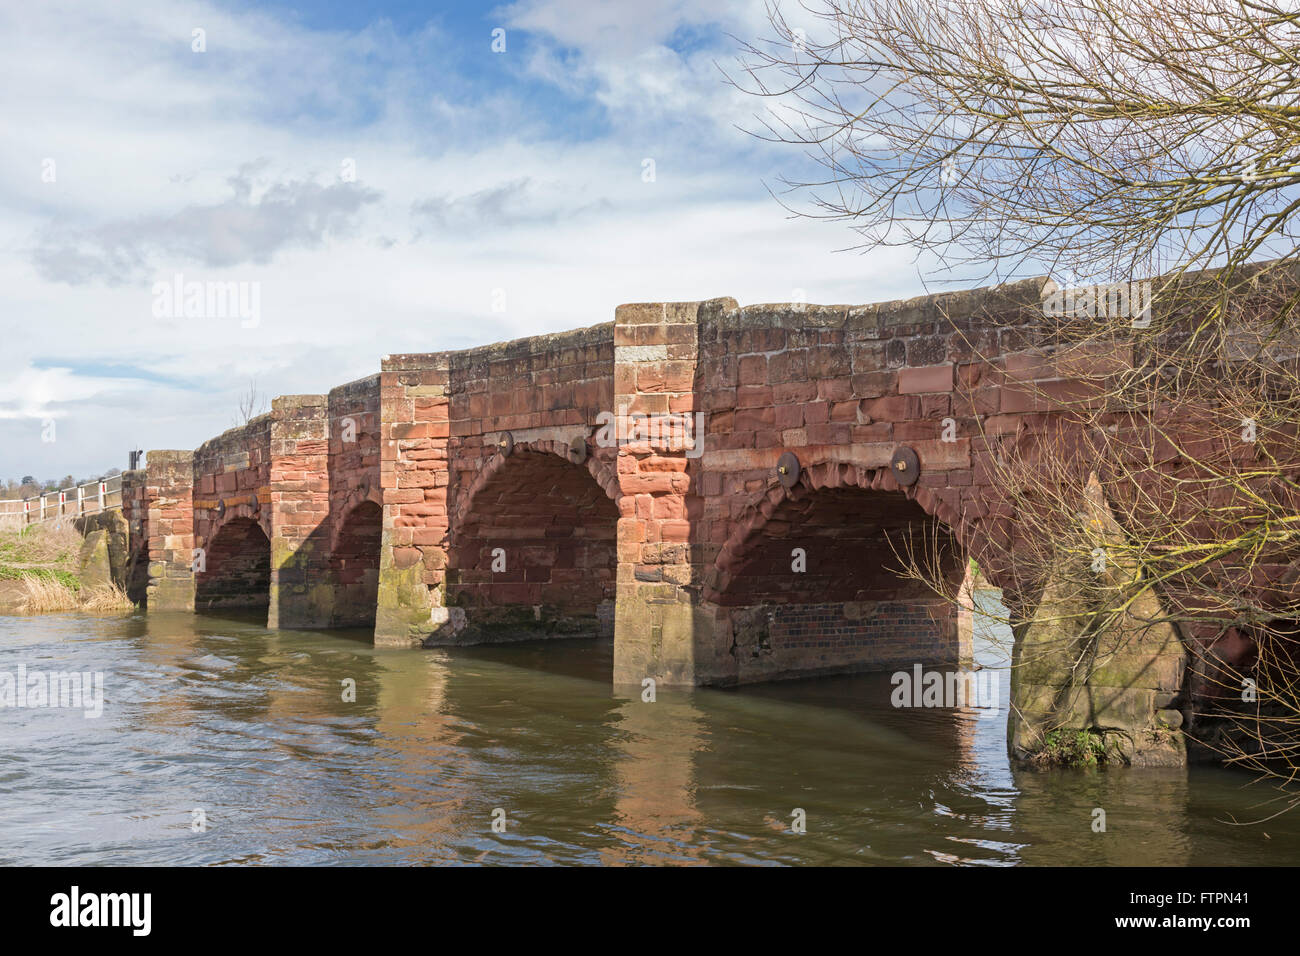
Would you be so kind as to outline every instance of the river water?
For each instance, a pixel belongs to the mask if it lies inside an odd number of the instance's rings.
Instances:
[[[992,720],[976,711],[893,707],[888,674],[821,678],[727,690],[659,691],[653,704],[611,692],[612,642],[587,640],[422,651],[376,650],[363,633],[270,631],[247,619],[137,613],[127,617],[0,617],[0,670],[104,672],[104,714],[89,719],[78,708],[0,708],[0,864],[211,864],[602,863],[606,864],[1215,865],[1300,863],[1300,812],[1245,826],[1275,812],[1275,794],[1240,774],[1215,769],[1024,772],[1010,768],[1005,752],[1005,708]],[[1105,810],[1106,832],[1093,832],[1096,808]],[[996,665],[993,646],[981,640],[979,653]]]

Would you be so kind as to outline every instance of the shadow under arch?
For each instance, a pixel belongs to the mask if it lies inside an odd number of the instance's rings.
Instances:
[[[224,523],[216,532],[203,550],[202,563],[195,576],[195,611],[265,610],[269,607],[271,587],[271,547],[270,540],[257,520],[251,517],[234,517]]]
[[[705,576],[703,598],[717,608],[723,627],[719,635],[724,668],[736,682],[890,669],[903,665],[955,664],[970,655],[959,631],[955,600],[968,566],[955,514],[928,488],[902,488],[887,469],[872,469],[841,462],[821,462],[804,468],[794,486],[773,485],[744,510]],[[926,582],[900,573],[914,559],[931,579],[942,582],[947,594],[939,595]]]
[[[580,464],[567,458],[568,445],[541,440],[516,446],[510,456],[494,455],[469,486],[452,515],[446,579],[447,606],[465,609],[466,625],[459,638],[464,643],[534,639],[541,637],[612,636],[617,565],[618,484],[613,462],[591,454]]]
[[[330,626],[341,628],[373,628],[376,616],[383,517],[382,505],[367,497],[354,505],[344,516],[333,537],[327,563],[327,574],[334,591]]]

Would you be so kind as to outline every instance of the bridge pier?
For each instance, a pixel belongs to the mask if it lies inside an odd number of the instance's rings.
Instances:
[[[1030,617],[1015,628],[1008,737],[1009,751],[1018,759],[1031,759],[1045,748],[1054,732],[1087,732],[1113,757],[1121,755],[1125,762],[1147,766],[1179,766],[1187,762],[1183,737],[1175,732],[1183,723],[1182,711],[1171,709],[1184,684],[1187,654],[1177,630],[1155,592],[1138,593],[1140,574],[1129,560],[1111,561],[1104,572],[1104,582],[1118,594],[1131,595],[1121,616],[1104,628],[1092,628],[1092,620],[1101,616],[1101,608],[1072,584],[1080,574],[1058,574],[1049,579]],[[1104,546],[1121,539],[1123,532],[1112,514],[1094,474],[1084,492],[1084,515],[1097,531],[1096,540]],[[1071,558],[1061,555],[1062,568]]]
[[[438,630],[457,631],[460,620],[444,608],[444,579],[447,562],[447,494],[450,477],[448,455],[449,421],[449,353],[384,356],[380,378],[380,479],[383,501],[383,518],[374,642],[380,646],[414,647]]]
[[[329,474],[328,399],[326,395],[282,396],[273,400],[270,439],[271,576],[267,627],[302,629],[330,627],[334,611],[334,590],[328,578]]]
[[[698,591],[689,587],[701,577],[702,550],[694,532],[704,504],[691,471],[706,440],[704,433],[687,435],[683,426],[704,409],[697,385],[701,309],[714,314],[736,306],[735,300],[721,299],[708,302],[626,304],[616,308],[614,327],[614,411],[618,442],[619,512],[614,683],[637,684],[649,676],[664,684],[691,685],[705,682],[717,669],[712,657],[717,615],[699,602]],[[650,430],[651,417],[670,424],[670,429]]]
[[[148,457],[141,505],[147,521],[148,567],[147,604],[152,611],[193,611],[195,607],[193,480],[193,453],[189,451],[164,450],[150,452]]]

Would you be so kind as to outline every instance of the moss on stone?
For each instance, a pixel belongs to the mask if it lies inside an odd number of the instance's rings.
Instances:
[[[113,586],[114,578],[109,552],[109,533],[104,530],[92,530],[84,538],[78,558],[77,578],[88,587]]]
[[[381,560],[377,600],[375,630],[375,644],[391,646],[416,646],[432,631],[431,612],[435,606],[429,587],[423,581],[422,565],[417,564],[404,569],[397,569],[385,560]],[[383,554],[390,554],[391,550],[386,541]]]
[[[1175,732],[1171,739],[1152,739],[1160,703],[1179,691],[1185,666],[1185,653],[1176,630],[1167,622],[1157,594],[1143,583],[1140,568],[1119,561],[1106,566],[1105,589],[1095,594],[1077,586],[1077,581],[1090,579],[1064,557],[1045,585],[1039,604],[1029,621],[1016,627],[1011,679],[1012,715],[1008,722],[1009,749],[1015,758],[1035,763],[1069,762],[1064,733],[1104,733],[1111,761],[1149,765],[1176,765],[1186,760],[1182,736]],[[1102,544],[1121,539],[1122,532],[1104,499],[1099,482],[1093,474],[1084,494],[1088,522]],[[1127,607],[1118,617],[1108,613],[1117,596],[1127,596]]]
[[[1042,748],[1034,755],[1034,762],[1043,765],[1069,767],[1094,767],[1121,759],[1121,753],[1115,741],[1108,741],[1106,734],[1088,729],[1071,729],[1061,728],[1047,733]]]
[[[187,577],[159,577],[151,580],[148,589],[147,604],[150,611],[193,611],[195,607],[195,583],[192,575]]]

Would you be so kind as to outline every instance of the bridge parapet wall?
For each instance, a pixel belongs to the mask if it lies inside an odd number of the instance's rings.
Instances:
[[[226,523],[246,517],[258,523],[269,539],[271,532],[270,492],[272,415],[268,413],[252,418],[245,424],[231,429],[201,445],[193,451],[194,527],[197,547],[206,547]]]

